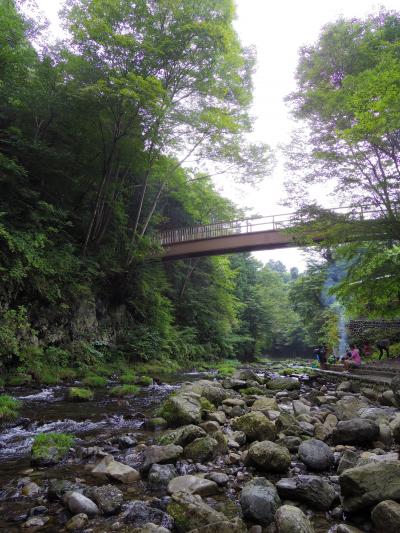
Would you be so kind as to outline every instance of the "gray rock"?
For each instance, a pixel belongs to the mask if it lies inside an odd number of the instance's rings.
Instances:
[[[225,413],[222,411],[216,411],[212,412],[207,412],[207,420],[219,422],[218,423],[221,425],[225,424],[227,420]]]
[[[378,532],[382,531],[386,533],[396,533],[400,532],[400,504],[392,500],[386,500],[379,503],[373,510],[371,516],[373,522]]]
[[[258,411],[254,411],[234,419],[232,423],[232,429],[244,432],[248,441],[263,440],[275,440],[276,436],[276,427],[264,414]]]
[[[339,479],[343,501],[343,507],[346,512],[360,511],[365,508],[371,507],[384,500],[396,500],[400,499],[400,462],[389,462],[373,463],[353,468],[346,470],[340,475]]]
[[[30,531],[35,531],[42,527],[49,521],[49,517],[32,517],[27,520],[22,526],[22,528],[26,528],[32,530]]]
[[[172,494],[172,500],[167,508],[168,512],[175,521],[175,525],[176,529],[179,533],[183,533],[208,526],[211,524],[219,523],[227,521],[227,517],[222,513],[215,510],[204,502],[200,496],[186,493]]]
[[[232,378],[227,378],[223,380],[222,385],[224,388],[238,390],[246,387],[246,382],[247,381],[238,379]]]
[[[353,468],[356,466],[359,459],[359,455],[355,452],[351,450],[345,450],[343,454],[340,459],[337,470],[337,474],[339,475],[349,468]]]
[[[299,436],[303,433],[295,417],[289,413],[282,411],[277,419],[275,423],[276,428],[279,432],[283,432],[286,436]]]
[[[183,447],[187,445],[194,440],[198,438],[202,437],[206,435],[206,431],[198,426],[191,424],[179,428],[175,430],[161,436],[158,440],[158,444],[163,445],[173,444],[178,445]]]
[[[96,503],[100,509],[104,514],[109,515],[114,514],[119,511],[122,505],[123,499],[123,493],[117,488],[112,485],[104,485],[106,486],[96,487],[91,491],[91,495]]]
[[[208,479],[214,482],[219,486],[224,486],[228,483],[229,479],[228,475],[224,473],[216,472],[212,472],[210,473],[205,475],[206,479]]]
[[[204,380],[200,380],[186,386],[182,388],[182,393],[189,392],[193,392],[205,398],[210,402],[216,406],[220,405],[231,394],[228,390],[224,389],[220,383],[216,381]]]
[[[395,396],[392,390],[387,390],[382,393],[382,394],[379,401],[383,405],[390,406],[394,406],[396,405],[396,401]]]
[[[303,401],[297,400],[293,400],[292,405],[293,405],[293,409],[296,416],[303,414],[309,414],[310,412],[310,406],[307,405],[302,402]]]
[[[251,407],[251,411],[259,411],[266,415],[267,415],[268,411],[280,411],[279,407],[274,398],[262,397],[255,400]]]
[[[360,530],[360,529],[353,526],[351,526],[347,524],[339,524],[337,528],[337,533],[366,533],[362,530]]]
[[[302,462],[311,470],[320,471],[326,470],[332,466],[334,461],[334,456],[332,451],[328,445],[322,441],[315,439],[310,439],[305,441],[299,446],[298,455]]]
[[[287,448],[268,440],[264,441],[253,443],[248,450],[248,461],[263,471],[270,472],[282,473],[287,471],[291,462],[291,457]]]
[[[79,513],[71,518],[67,523],[66,526],[67,531],[73,531],[82,529],[88,524],[89,520],[87,515],[83,513]]]
[[[174,478],[178,476],[178,474],[173,464],[167,464],[161,465],[157,464],[153,464],[150,469],[148,476],[148,482],[150,487],[154,489],[162,488],[167,487],[169,482]]]
[[[183,447],[172,444],[164,446],[159,446],[155,445],[149,446],[144,450],[143,455],[143,462],[141,468],[142,471],[148,471],[153,464],[157,464],[174,463],[181,456],[183,452]]]
[[[140,475],[139,472],[129,466],[114,460],[113,456],[108,455],[98,462],[94,467],[91,472],[93,476],[102,478],[107,477],[114,479],[123,483],[131,483],[140,479]]]
[[[292,391],[300,389],[300,382],[296,379],[281,377],[270,380],[267,384],[267,387],[275,391],[284,391],[282,390]]]
[[[336,444],[364,444],[372,442],[378,438],[379,434],[379,427],[377,423],[372,420],[357,418],[345,421],[340,421],[334,430],[332,436],[333,442]]]
[[[302,442],[302,440],[300,437],[292,436],[284,436],[278,440],[277,444],[284,446],[292,453],[297,453],[298,449]]]
[[[208,436],[196,439],[184,448],[184,454],[185,458],[191,459],[196,462],[200,462],[200,463],[208,461],[212,459],[216,456],[219,445],[218,441],[215,438]]]
[[[329,510],[336,498],[336,492],[331,484],[321,477],[312,475],[301,475],[293,478],[284,478],[278,481],[276,487],[281,498],[303,502],[318,510]]]
[[[82,494],[77,492],[68,492],[64,495],[63,499],[64,503],[72,514],[85,514],[89,517],[93,517],[99,514],[99,509],[97,505],[91,500]]]
[[[211,434],[220,430],[220,425],[218,422],[209,420],[205,422],[199,425],[206,433],[211,433]],[[204,435],[199,435],[197,438]]]
[[[275,515],[275,522],[278,533],[314,533],[314,530],[309,521],[302,511],[297,507],[290,505],[282,505],[277,511]]]
[[[175,478],[170,481],[168,485],[168,492],[171,494],[182,492],[193,494],[197,494],[201,496],[209,496],[214,494],[218,492],[218,485],[214,481],[196,476],[192,475],[183,475]]]
[[[202,418],[201,413],[200,396],[189,393],[186,394],[182,393],[170,396],[163,404],[161,408],[162,417],[166,419],[170,426],[174,427],[190,424],[199,424]]]
[[[128,503],[127,507],[124,514],[124,521],[134,527],[142,528],[150,523],[171,530],[173,527],[174,522],[170,515],[160,509],[154,508],[147,504],[146,502],[134,500]]]
[[[240,503],[245,517],[264,525],[268,525],[273,521],[275,513],[280,504],[280,500],[275,487],[272,483],[264,478],[257,477],[253,479],[244,486],[240,495]]]
[[[348,420],[356,418],[358,416],[360,409],[368,407],[367,403],[353,396],[345,396],[335,404],[335,414],[339,420]]]
[[[34,482],[30,481],[24,485],[21,490],[21,494],[24,496],[29,497],[35,497],[39,495],[41,493],[42,489]]]

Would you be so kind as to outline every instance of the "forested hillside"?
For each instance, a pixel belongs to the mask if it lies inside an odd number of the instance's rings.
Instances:
[[[165,263],[154,259],[160,253],[152,237],[157,230],[234,218],[241,214],[234,205],[217,193],[210,179],[224,170],[235,179],[254,183],[269,173],[273,156],[266,146],[249,144],[244,137],[252,128],[250,110],[254,51],[242,48],[232,27],[233,3],[227,0],[171,2],[127,2],[75,0],[68,3],[62,18],[70,38],[53,46],[43,45],[40,22],[35,13],[21,14],[18,2],[4,1],[0,13],[0,147],[0,254],[2,279],[0,297],[0,353],[3,366],[23,372],[52,365],[91,365],[95,360],[125,355],[133,360],[176,359],[181,361],[235,355],[251,356],[292,343],[297,317],[291,317],[292,329],[287,329],[288,279],[246,256],[205,258]]]

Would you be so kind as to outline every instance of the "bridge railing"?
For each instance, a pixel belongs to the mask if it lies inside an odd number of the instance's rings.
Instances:
[[[212,223],[210,224],[184,227],[159,232],[155,237],[158,242],[164,246],[198,240],[202,240],[240,234],[247,234],[255,232],[287,229],[298,225],[301,221],[301,216],[298,211],[297,213],[288,213],[259,217],[255,217],[239,220]],[[378,218],[382,213],[375,208],[360,206],[355,207],[343,207],[326,210],[325,213],[330,213],[338,215],[347,215],[349,219],[357,220]],[[311,220],[308,218],[304,218],[303,223]]]

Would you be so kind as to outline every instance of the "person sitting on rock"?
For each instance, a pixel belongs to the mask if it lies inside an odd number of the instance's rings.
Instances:
[[[383,340],[378,340],[376,343],[377,348],[378,348],[380,353],[379,356],[379,360],[381,360],[384,350],[386,353],[387,358],[391,357],[390,356],[389,349],[390,344],[390,340],[388,339],[381,339]]]
[[[361,365],[361,357],[359,351],[354,344],[350,346],[350,351],[351,355],[349,359],[344,360],[344,364],[345,370],[349,370],[351,368],[359,368]]]

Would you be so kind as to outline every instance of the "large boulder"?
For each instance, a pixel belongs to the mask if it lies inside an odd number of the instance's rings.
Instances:
[[[93,476],[102,478],[107,477],[114,479],[123,483],[131,483],[140,479],[140,473],[136,470],[127,465],[114,460],[113,456],[108,455],[95,465],[91,472]]]
[[[373,463],[345,470],[340,476],[339,479],[343,501],[343,508],[347,512],[359,511],[373,506],[384,500],[396,500],[400,499],[400,461],[395,462],[387,462]]]
[[[285,447],[270,441],[264,441],[253,443],[248,450],[248,461],[263,471],[270,472],[282,473],[287,471],[291,462],[291,456],[288,449]]]
[[[106,515],[110,515],[114,514],[120,510],[123,502],[123,493],[116,487],[112,485],[106,485],[104,486],[96,487],[92,490],[90,494],[102,512]]]
[[[99,514],[100,512],[98,507],[92,500],[80,493],[75,491],[65,493],[63,500],[64,503],[72,514],[74,515],[82,513],[86,514],[89,517],[93,517]]]
[[[145,472],[148,471],[153,464],[159,464],[172,463],[176,462],[183,452],[183,447],[172,444],[164,446],[153,445],[146,448],[143,453],[143,462],[141,466],[141,470]]]
[[[223,514],[215,510],[204,502],[200,496],[187,493],[172,494],[172,499],[167,508],[169,514],[174,518],[176,530],[180,533],[184,533],[210,525],[215,523],[228,521],[227,517]]]
[[[339,420],[349,420],[353,419],[357,417],[361,409],[368,407],[368,405],[365,401],[361,400],[354,396],[346,396],[341,399],[335,404],[335,414]]]
[[[282,391],[284,390],[291,391],[300,389],[300,383],[297,379],[293,379],[288,377],[281,377],[270,380],[267,384],[267,387],[272,390],[277,391]]]
[[[340,421],[334,430],[332,436],[333,442],[336,444],[366,444],[377,440],[380,431],[377,423],[371,420],[358,418],[345,421]]]
[[[277,511],[275,515],[275,523],[278,533],[314,533],[314,530],[309,521],[302,511],[297,507],[290,505],[282,505]]]
[[[264,525],[268,525],[273,521],[275,513],[280,504],[280,499],[274,485],[265,478],[257,477],[248,482],[243,488],[240,497],[240,503],[245,517]]]
[[[378,532],[391,533],[396,533],[400,532],[400,504],[392,500],[385,500],[377,505],[373,510],[371,516],[373,522]]]
[[[193,424],[191,424],[179,428],[173,431],[168,432],[157,439],[158,444],[163,445],[173,444],[178,445],[183,447],[187,445],[194,440],[198,438],[202,437],[206,435],[206,431],[198,426]]]
[[[168,492],[171,494],[182,492],[193,494],[197,494],[201,496],[209,496],[214,494],[218,492],[218,485],[214,482],[210,480],[196,476],[192,475],[185,475],[174,478],[170,481],[168,485]]]
[[[279,411],[279,407],[274,398],[262,397],[257,399],[256,399],[252,406],[251,407],[251,411],[259,411],[263,413],[264,414],[269,411]]]
[[[204,380],[200,380],[196,382],[186,386],[182,388],[182,393],[188,392],[197,394],[205,398],[210,402],[215,405],[220,405],[224,400],[230,396],[229,390],[224,389],[220,383],[216,381]]]
[[[194,424],[196,425],[200,423],[202,418],[202,412],[199,395],[191,393],[186,393],[179,392],[181,393],[169,397],[164,401],[160,409],[160,414],[168,423],[172,427],[176,427],[189,424]]]
[[[329,510],[336,498],[336,493],[332,485],[327,481],[321,477],[313,475],[302,475],[292,478],[284,478],[278,481],[276,486],[278,493],[281,498],[303,502],[316,509],[323,510]]]
[[[295,417],[289,413],[285,411],[281,411],[280,416],[275,420],[275,425],[278,431],[283,433],[288,436],[294,436],[298,437],[302,434],[302,430],[297,421]]]
[[[184,448],[184,454],[185,458],[194,460],[193,461],[202,463],[213,459],[216,455],[219,447],[219,443],[216,439],[210,436],[200,438],[196,439]]]
[[[168,483],[174,478],[178,476],[178,474],[173,464],[162,464],[164,465],[157,464],[153,464],[150,469],[148,476],[148,482],[150,487],[154,489],[158,489],[167,487]]]
[[[276,436],[276,429],[274,424],[262,413],[258,411],[253,411],[237,418],[232,421],[232,429],[244,432],[248,441],[263,440],[275,440]]]
[[[326,470],[331,467],[334,461],[334,456],[332,451],[328,445],[324,442],[316,439],[310,439],[303,442],[299,447],[298,454],[301,461],[310,469],[316,471],[321,471]]]

